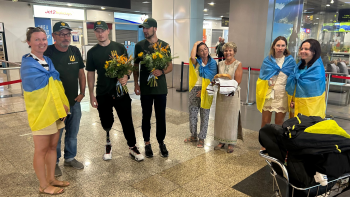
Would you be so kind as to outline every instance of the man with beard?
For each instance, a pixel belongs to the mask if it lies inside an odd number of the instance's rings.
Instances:
[[[90,96],[90,101],[93,108],[97,108],[103,129],[106,131],[106,141],[107,141],[105,153],[103,157],[104,160],[112,160],[112,147],[109,135],[109,132],[112,128],[114,122],[113,111],[113,107],[114,107],[118,115],[123,131],[126,140],[129,147],[129,154],[137,161],[141,161],[145,158],[139,151],[136,145],[136,138],[133,124],[131,106],[131,99],[128,93],[119,94],[116,89],[116,84],[119,80],[122,86],[126,85],[129,77],[129,75],[125,75],[124,77],[119,79],[109,78],[105,75],[106,71],[104,67],[106,61],[110,60],[112,56],[119,56],[123,55],[127,56],[126,48],[121,44],[109,40],[108,36],[110,32],[107,24],[103,21],[98,21],[94,23],[94,30],[98,43],[87,52],[87,62],[86,69],[88,72],[87,76]],[[96,69],[98,75],[96,89],[96,97],[94,96],[95,74]]]
[[[141,95],[142,117],[142,128],[143,136],[145,143],[145,153],[146,157],[153,157],[153,153],[150,142],[150,131],[151,127],[150,120],[151,119],[153,103],[154,103],[155,114],[156,118],[156,134],[157,140],[159,144],[160,154],[163,158],[168,156],[168,151],[164,142],[165,137],[166,133],[166,123],[165,116],[167,96],[167,86],[165,74],[170,73],[173,67],[172,62],[168,62],[168,67],[163,70],[155,70],[151,73],[158,78],[157,80],[158,86],[154,87],[150,87],[147,82],[150,72],[145,65],[141,65],[140,72],[139,69],[139,64],[142,59],[137,57],[140,52],[147,53],[153,53],[155,49],[151,48],[154,43],[159,43],[163,47],[169,45],[165,41],[158,39],[156,34],[157,28],[157,24],[156,20],[152,18],[148,18],[138,27],[142,28],[146,39],[139,42],[135,45],[135,61],[134,61],[136,69],[134,71],[134,75],[135,91],[136,95]],[[138,80],[140,74],[140,85]]]
[[[64,166],[70,166],[77,169],[83,169],[84,165],[75,159],[77,152],[77,136],[79,129],[81,117],[81,108],[80,101],[84,98],[85,94],[86,79],[84,69],[84,63],[78,48],[70,45],[71,39],[71,32],[72,30],[66,22],[57,22],[54,26],[52,35],[56,42],[54,45],[50,45],[45,52],[44,55],[49,57],[52,61],[56,69],[60,74],[60,78],[70,105],[70,111],[65,121],[65,131]],[[62,171],[58,165],[61,154],[61,140],[63,129],[61,129],[60,136],[57,147],[57,161],[55,171],[55,176],[62,176]],[[80,88],[80,93],[78,90],[78,81]]]

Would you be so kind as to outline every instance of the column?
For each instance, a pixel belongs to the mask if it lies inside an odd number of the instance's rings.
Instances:
[[[204,0],[152,0],[152,18],[156,19],[158,27],[157,30],[157,34],[158,38],[167,42],[171,46],[172,54],[179,57],[173,61],[174,68],[172,74],[167,74],[167,83],[169,87],[178,87],[180,84],[180,69],[182,61],[189,62],[190,55],[193,45],[196,41],[202,40],[203,24],[203,18]],[[184,86],[188,88],[188,66],[185,66],[184,77]]]

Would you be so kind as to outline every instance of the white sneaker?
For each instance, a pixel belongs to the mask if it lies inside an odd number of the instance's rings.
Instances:
[[[136,146],[132,147],[129,147],[129,152],[130,156],[132,156],[136,161],[140,161],[144,160],[144,156],[141,154]]]
[[[106,151],[103,157],[103,160],[108,161],[106,160],[111,160],[112,158],[112,146],[108,144],[106,146]]]

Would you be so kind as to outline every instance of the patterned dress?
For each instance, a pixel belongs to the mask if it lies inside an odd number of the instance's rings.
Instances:
[[[240,115],[241,106],[240,101],[240,88],[238,88],[233,96],[226,96],[219,93],[218,90],[216,101],[215,125],[214,128],[214,139],[222,143],[235,144],[237,143],[237,139],[243,139],[242,133],[242,129]],[[230,74],[233,78],[237,68],[241,62],[237,60],[230,65],[226,65],[225,61],[221,61],[218,66],[219,74]]]

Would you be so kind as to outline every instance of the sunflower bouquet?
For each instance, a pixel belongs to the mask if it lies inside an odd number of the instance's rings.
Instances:
[[[106,71],[105,75],[110,78],[117,78],[119,79],[124,77],[125,75],[129,75],[133,70],[133,66],[131,61],[133,60],[132,56],[128,57],[124,55],[119,56],[116,54],[117,55],[111,57],[112,59],[106,62],[104,66],[106,70]],[[128,89],[126,85],[122,86],[120,82],[118,80],[117,84],[117,88],[118,94],[123,95],[123,92],[128,93]]]
[[[158,70],[162,70],[167,68],[168,62],[177,57],[171,57],[171,54],[169,49],[169,45],[162,47],[162,43],[157,42],[150,46],[154,49],[153,53],[146,53],[141,52],[138,54],[138,58],[142,58],[141,64],[145,64],[145,65],[150,72],[150,74],[147,81],[148,81],[148,85],[152,87],[156,87],[158,86],[157,81],[158,77],[154,76],[152,72],[158,69]]]

